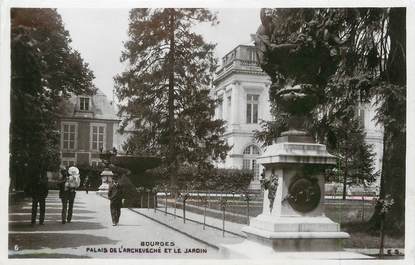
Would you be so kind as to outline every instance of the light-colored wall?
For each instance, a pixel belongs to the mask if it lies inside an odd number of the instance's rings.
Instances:
[[[364,114],[364,124],[366,135],[366,143],[372,145],[374,154],[375,152],[374,164],[375,172],[381,172],[382,165],[383,149],[383,128],[379,123],[378,125],[375,118],[377,106],[375,105],[373,100],[373,102],[366,104],[361,108],[364,109],[365,116]],[[380,174],[376,182],[376,186],[380,186]]]

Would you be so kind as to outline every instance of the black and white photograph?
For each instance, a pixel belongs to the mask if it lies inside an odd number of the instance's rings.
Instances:
[[[411,121],[408,100],[407,41],[409,29],[409,4],[374,6],[259,6],[211,6],[137,5],[107,7],[93,6],[15,5],[10,1],[2,6],[2,77],[9,81],[3,102],[7,102],[7,145],[4,150],[5,184],[7,219],[3,225],[7,240],[7,260],[15,262],[19,259],[115,259],[222,260],[260,260],[333,261],[344,264],[349,261],[376,262],[413,262],[414,255],[408,248],[413,235],[414,212],[408,198],[414,198],[413,181],[409,182],[411,162],[408,158],[407,121]]]

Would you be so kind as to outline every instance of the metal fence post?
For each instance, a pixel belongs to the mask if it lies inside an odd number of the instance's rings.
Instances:
[[[225,197],[221,197],[220,202],[222,209],[222,235],[224,238],[225,234],[225,217],[226,211],[225,207],[226,209],[227,198]]]
[[[247,203],[247,223],[249,226],[250,222],[250,199],[251,199],[249,194],[247,191],[245,194],[245,199]]]
[[[156,214],[157,202],[157,193],[155,190],[154,195],[153,205],[154,207],[154,211]]]
[[[204,197],[200,196],[201,203],[202,203],[204,208],[203,221],[203,230],[205,230],[206,224],[206,219],[207,203],[207,198],[205,195]],[[206,192],[205,193],[206,195]]]
[[[174,198],[174,218],[176,218],[176,214],[177,204],[177,194],[175,191]]]
[[[208,203],[205,203],[204,208],[204,215],[203,226],[203,230],[205,230],[206,222],[206,215],[207,205],[206,204]]]
[[[186,208],[186,201],[184,197],[182,206],[183,208],[183,223],[185,223],[186,217],[186,212],[185,214]]]
[[[189,193],[186,192],[183,197],[183,223],[187,222],[186,221],[186,201],[189,196]]]
[[[365,199],[363,194],[362,196],[362,224],[364,222],[365,212]]]
[[[154,213],[156,213],[157,203],[157,187],[154,187],[152,190],[154,194],[153,193],[154,198],[153,196],[153,201]]]
[[[149,211],[150,207],[150,191],[151,190],[147,189],[147,208]]]
[[[144,208],[143,205],[143,193],[145,190],[144,188],[140,186],[141,187],[137,187],[136,189],[139,194],[140,198],[140,208]]]
[[[167,215],[167,206],[168,200],[167,196],[168,192],[166,190],[165,192],[165,215]]]

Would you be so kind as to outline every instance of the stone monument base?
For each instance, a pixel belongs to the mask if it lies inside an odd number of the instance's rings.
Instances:
[[[342,250],[341,241],[350,237],[347,233],[341,232],[338,224],[323,216],[319,217],[278,217],[262,214],[252,220],[250,226],[242,228],[242,231],[246,233],[248,240],[270,247],[277,252],[288,251],[337,251]]]
[[[344,251],[341,240],[348,239],[350,235],[340,230],[340,225],[326,217],[324,213],[324,169],[328,166],[336,164],[336,158],[327,152],[325,145],[315,143],[311,137],[300,131],[289,131],[278,138],[276,143],[268,147],[264,154],[256,160],[265,167],[264,174],[264,189],[263,213],[251,220],[250,225],[241,229],[247,236],[246,240],[240,244],[228,245],[223,245],[220,250],[224,258],[273,259],[371,259],[371,257],[356,253]]]
[[[242,243],[230,245],[222,245],[220,250],[222,257],[226,258],[265,259],[314,259],[339,260],[356,259],[371,259],[373,258],[362,254],[344,251],[342,245],[342,240],[350,237],[349,234],[340,231],[339,224],[334,222],[325,216],[315,217],[277,217],[265,214],[262,214],[252,220],[250,226],[246,226],[241,230],[247,234],[247,239]]]
[[[102,183],[98,189],[98,191],[96,191],[96,194],[101,195],[107,195],[108,193],[109,188],[109,184],[107,183]]]

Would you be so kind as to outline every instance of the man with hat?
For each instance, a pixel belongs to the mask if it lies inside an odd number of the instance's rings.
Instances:
[[[60,193],[59,197],[61,198],[62,204],[62,224],[71,222],[73,209],[73,206],[76,193],[76,188],[78,188],[80,184],[79,169],[73,166],[68,169],[67,175],[65,170],[62,174],[63,179],[60,185]]]
[[[119,181],[118,175],[114,175],[112,179],[112,182],[109,184],[108,197],[110,201],[110,209],[112,220],[113,226],[114,226],[118,225],[120,216],[121,214],[121,208],[123,204],[124,193],[123,188],[123,187]]]
[[[31,223],[32,225],[36,223],[36,219],[38,204],[40,209],[39,222],[40,226],[44,224],[45,214],[45,200],[48,194],[48,179],[46,175],[46,170],[41,164],[38,169],[35,173],[30,186],[30,193],[32,197],[32,210]]]

